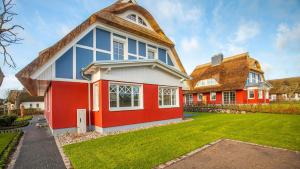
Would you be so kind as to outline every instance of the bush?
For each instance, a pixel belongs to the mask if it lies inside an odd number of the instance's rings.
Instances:
[[[5,116],[0,116],[0,126],[11,126],[17,118],[17,116],[16,115],[12,115],[8,116],[9,115],[3,115]]]

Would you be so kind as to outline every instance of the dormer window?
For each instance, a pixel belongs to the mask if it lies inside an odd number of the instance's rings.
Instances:
[[[136,22],[136,15],[135,14],[131,14],[127,16],[127,18],[135,22]]]
[[[138,23],[143,25],[146,26],[147,26],[147,25],[144,20],[140,17],[138,17]]]
[[[212,78],[208,79],[198,81],[195,87],[199,87],[210,86],[217,85],[218,84],[216,80]]]

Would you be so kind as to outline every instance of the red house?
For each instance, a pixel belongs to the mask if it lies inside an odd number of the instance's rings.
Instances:
[[[31,94],[45,97],[45,116],[54,135],[69,132],[85,132],[87,128],[103,133],[126,130],[141,127],[178,121],[182,120],[183,114],[183,94],[182,90],[183,82],[188,77],[175,50],[173,42],[166,36],[150,13],[145,9],[132,0],[120,0],[110,6],[95,13],[54,45],[40,52],[38,57],[15,75]]]
[[[185,101],[185,104],[254,104],[269,103],[269,92],[271,85],[265,81],[264,74],[258,61],[250,57],[248,53],[241,54],[226,58],[221,54],[213,56],[210,63],[205,64],[197,66],[194,70],[191,75],[191,80],[187,81],[187,84],[190,90],[185,91],[184,97]]]

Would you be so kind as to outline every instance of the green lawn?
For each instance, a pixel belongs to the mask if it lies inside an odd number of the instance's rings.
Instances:
[[[27,121],[31,120],[33,117],[34,116],[29,115],[28,116],[20,117],[19,116],[16,120],[16,122]]]
[[[18,140],[21,135],[21,132],[14,132],[12,133],[6,133],[0,134],[0,169],[5,168],[5,163],[6,165],[9,156],[14,147],[17,143]]]
[[[18,133],[3,133],[5,134],[0,134],[0,154],[4,149],[16,135]]]
[[[227,138],[239,140],[277,147],[286,148],[292,150],[300,150],[300,115],[268,114],[247,114],[243,115],[227,114],[220,114],[198,113],[199,115],[193,117],[193,121],[148,129],[100,138],[80,143],[64,146],[64,150],[70,159],[73,166],[80,169],[89,168],[151,168],[180,156],[211,142],[221,138]]]

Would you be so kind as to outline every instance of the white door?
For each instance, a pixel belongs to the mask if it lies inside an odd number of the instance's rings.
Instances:
[[[87,129],[86,124],[86,109],[77,109],[77,132],[80,133],[85,133],[86,131],[86,127]]]

